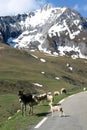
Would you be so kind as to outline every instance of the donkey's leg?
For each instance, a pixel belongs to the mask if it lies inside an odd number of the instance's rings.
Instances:
[[[30,108],[29,112],[29,116],[31,114],[33,114],[33,105],[31,104],[29,104]]]
[[[22,117],[24,114],[24,104],[22,102],[21,105]]]
[[[33,116],[33,104],[31,107],[31,113]]]
[[[30,103],[28,104],[29,106],[29,116],[31,112],[31,110]]]
[[[26,104],[24,104],[24,117],[26,114]]]

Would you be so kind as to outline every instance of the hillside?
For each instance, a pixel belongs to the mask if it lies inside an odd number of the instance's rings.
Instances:
[[[15,49],[11,47],[4,44],[0,43],[0,93],[17,93],[19,89],[23,89],[26,91],[28,90],[34,93],[38,91],[38,92],[60,90],[61,87],[66,87],[68,90],[69,91],[80,89],[84,88],[82,87],[87,87],[87,61],[84,59],[72,59],[68,57],[56,56],[43,53],[34,51],[26,51]],[[69,70],[68,64],[70,64],[72,69],[73,70]]]
[[[40,120],[46,115],[48,110],[49,110],[48,102],[45,102],[40,105],[38,105],[34,106],[34,115],[32,116],[27,115],[24,117],[21,116],[21,112],[17,113],[17,112],[20,108],[20,104],[18,100],[18,92],[19,90],[23,90],[28,93],[29,92],[39,94],[44,93],[42,92],[52,91],[52,95],[55,90],[59,90],[59,92],[62,87],[65,87],[67,90],[67,94],[64,95],[60,94],[60,96],[57,96],[54,101],[58,104],[58,101],[65,97],[70,95],[70,94],[78,92],[83,90],[84,87],[87,88],[87,61],[84,59],[73,59],[69,57],[66,56],[66,57],[51,55],[44,53],[43,53],[36,51],[27,51],[16,49],[6,45],[7,44],[0,43],[0,96],[1,94],[0,101],[0,117],[1,115],[0,122],[0,130],[16,130],[14,129],[23,130],[28,129],[38,122]],[[25,114],[28,114],[28,110],[27,113]]]

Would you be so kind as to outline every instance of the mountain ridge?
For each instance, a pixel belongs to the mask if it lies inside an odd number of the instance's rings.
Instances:
[[[24,14],[20,15],[20,14],[16,16],[12,16],[0,17],[0,41],[3,41],[11,46],[18,47],[16,48],[22,49],[44,51],[42,52],[51,53],[49,54],[56,52],[56,55],[64,55],[71,56],[75,58],[87,58],[87,19],[83,17],[77,12],[74,10],[69,9],[71,8],[65,7],[58,7],[54,8],[49,5],[47,5],[42,9],[40,9],[34,12],[30,12],[29,14]]]

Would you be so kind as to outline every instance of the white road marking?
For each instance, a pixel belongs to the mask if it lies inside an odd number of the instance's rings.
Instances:
[[[70,98],[74,96],[75,95],[71,95],[71,96],[68,97]]]
[[[65,99],[63,99],[58,103],[62,103]]]
[[[34,128],[38,128],[46,121],[48,117],[44,117]]]
[[[73,97],[75,94],[72,95],[67,97],[59,101],[59,103],[65,102],[63,101],[67,98]]]

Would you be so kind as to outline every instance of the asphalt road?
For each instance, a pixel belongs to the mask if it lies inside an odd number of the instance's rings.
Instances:
[[[58,112],[55,112],[53,117],[52,118],[51,114],[49,114],[45,117],[44,117],[42,121],[40,122],[30,130],[36,130],[34,129],[41,130],[87,130],[87,92],[82,92],[77,94],[76,94],[64,99],[63,102],[61,102],[65,115],[65,117],[59,117],[59,116]]]

